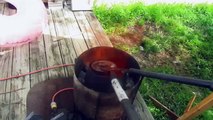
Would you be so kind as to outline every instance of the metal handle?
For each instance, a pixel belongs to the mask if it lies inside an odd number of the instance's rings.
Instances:
[[[213,82],[211,81],[199,79],[197,79],[186,77],[171,75],[159,73],[146,71],[137,69],[130,68],[127,72],[128,73],[134,73],[145,77],[149,77],[158,79],[168,81],[179,83],[188,84],[188,85],[192,85],[200,87],[209,88],[212,92],[213,90]]]
[[[138,115],[134,109],[134,108],[125,92],[122,88],[118,80],[119,79],[113,78],[111,81],[112,86],[119,100],[120,101],[123,108],[128,118],[128,120],[139,120],[139,116]]]

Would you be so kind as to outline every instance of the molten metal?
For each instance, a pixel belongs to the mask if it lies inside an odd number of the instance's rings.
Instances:
[[[112,70],[116,69],[117,67],[118,66],[114,63],[110,61],[106,60],[97,60],[99,61],[95,61],[91,63],[91,66],[92,70],[93,70],[99,73],[107,74]]]

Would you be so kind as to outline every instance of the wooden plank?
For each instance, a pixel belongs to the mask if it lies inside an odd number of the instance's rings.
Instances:
[[[28,92],[30,88],[29,76],[25,76],[17,79],[14,79],[10,80],[10,82],[7,87],[7,89],[11,91],[10,96],[6,97],[9,98],[10,98],[9,113],[9,119],[23,119],[25,118],[26,108],[26,97]],[[24,73],[29,72],[29,45],[24,45],[19,47],[13,48],[11,71],[12,73],[11,75],[13,76]],[[5,7],[6,14],[11,15],[16,13],[16,10],[8,9],[10,8]]]
[[[0,106],[3,102],[3,95],[5,94],[1,94],[2,93],[6,92],[5,91],[5,85],[6,87],[5,82],[6,81],[0,81],[0,101]],[[1,75],[0,73],[0,78],[4,78],[5,74],[4,76],[5,72],[4,74],[5,71],[4,68],[5,70],[4,65],[5,63],[4,62],[3,55],[1,55],[0,58],[0,71],[2,71]],[[1,108],[1,105],[0,107]],[[1,110],[0,111],[1,113]]]
[[[50,10],[51,9],[58,8],[62,8],[62,1],[64,0],[49,0],[48,2]]]
[[[46,11],[48,12],[48,27],[45,28],[43,34],[44,32],[44,39],[45,47],[47,62],[47,66],[53,66],[62,64],[61,56],[60,53],[58,43],[58,41],[54,41],[54,39],[58,39],[56,35],[55,30],[54,24],[52,18],[52,16],[50,10]],[[50,79],[58,77],[64,77],[65,75],[65,73],[63,68],[55,68],[57,69],[48,70],[49,77]]]
[[[54,23],[52,17],[51,10],[49,10],[51,9],[47,10],[48,18],[48,26],[46,26],[46,28],[44,30],[44,35],[47,35],[48,35],[50,39],[44,41],[46,42],[47,41],[51,43],[52,45],[52,43],[56,43],[57,45],[57,41],[61,39],[59,36],[59,39],[56,35]],[[43,36],[45,37],[47,36]]]
[[[64,0],[48,0],[48,2],[56,3],[60,3]]]
[[[64,21],[62,10],[63,9],[57,9],[53,10],[50,10],[52,17],[56,33],[56,37],[61,38],[59,41],[61,40],[68,39],[69,39],[70,35],[64,30],[65,26]]]
[[[42,35],[36,40],[31,42],[30,45],[30,72],[35,71],[40,69],[45,68],[47,67],[45,51],[43,37],[43,35]],[[48,79],[49,78],[48,73],[48,71],[43,71],[38,73],[32,74],[30,76],[30,87],[32,87],[36,84],[40,82]]]
[[[194,94],[194,95],[190,100],[187,105],[186,110],[185,108],[184,113],[188,112],[188,110],[189,112],[196,98],[196,94]]]
[[[4,56],[3,48],[0,48],[0,70],[3,72],[0,74],[0,78],[4,78],[5,77],[4,72],[5,72],[4,69],[4,63],[3,54]],[[0,93],[5,92],[5,88],[4,90],[5,85],[5,81],[0,81]],[[0,3],[0,14],[4,14],[4,4],[2,3]],[[0,102],[3,102],[3,95],[1,95],[0,98]]]
[[[73,44],[68,30],[66,25],[63,13],[61,9],[57,10],[52,10],[53,20],[55,25],[56,31],[56,35],[61,37],[63,37],[59,42],[58,40],[59,44],[60,52],[61,52],[62,62],[64,64],[73,64],[74,62],[74,58],[76,58],[76,54],[73,48]],[[65,69],[67,77],[69,77],[73,76],[74,72],[73,74],[73,66],[69,66],[71,67],[65,67]]]
[[[11,80],[6,80],[8,81],[0,81],[0,114],[1,114],[0,118],[1,120],[5,120],[9,117],[10,105],[10,84]],[[12,61],[12,57],[13,51],[12,51],[5,53],[2,57],[1,55],[0,68],[1,71],[0,78],[5,78],[11,76]]]
[[[8,119],[10,116],[10,111],[11,103],[10,105],[11,97],[11,80],[6,80],[8,81],[1,81],[4,83],[0,83],[4,85],[4,91],[1,92],[6,93],[3,96],[3,97],[1,101],[3,102],[3,106],[0,107],[2,110],[1,116],[3,120]],[[4,78],[8,77],[12,75],[12,71],[13,55],[13,48],[1,48],[3,55],[2,53],[2,58],[4,62],[3,61],[3,66],[4,66],[1,71],[2,71],[2,76],[3,74],[2,78]],[[5,3],[4,5],[4,8],[3,13],[5,15],[10,15],[16,12],[16,11],[10,9],[6,7]]]
[[[94,14],[90,11],[85,11],[84,13],[86,17],[89,22],[92,29],[95,35],[101,46],[113,46],[111,42],[105,33],[102,27]]]
[[[76,54],[77,56],[81,54],[83,52],[88,49],[88,48],[86,44],[81,31],[80,30],[74,15],[73,12],[72,12],[67,9],[63,9],[64,17],[65,21],[69,31],[70,36],[73,42],[74,50],[75,48]]]
[[[151,115],[150,111],[149,111],[147,106],[140,93],[138,92],[135,99],[133,104],[134,104],[136,112],[139,114],[141,120],[154,120],[153,116]]]
[[[82,11],[78,11],[80,12],[74,12],[74,14],[75,16],[81,31],[86,42],[88,47],[90,48],[99,46],[99,43],[94,34],[84,14]]]
[[[0,71],[2,71],[1,75],[0,73],[0,78],[4,78],[5,76],[5,72],[7,72],[3,69],[6,69],[4,67],[6,66],[3,66],[7,63],[3,63],[6,61],[2,58],[5,56],[1,55],[0,56]],[[4,93],[5,91],[5,81],[0,81],[0,93]],[[0,102],[3,102],[3,96],[5,94],[1,95],[3,94],[0,94]]]
[[[179,116],[178,120],[191,120],[202,113],[206,110],[212,107],[213,107],[213,93],[212,93],[204,99],[198,104],[194,107],[189,110],[189,111],[185,113],[180,117]]]
[[[11,99],[10,103],[11,105],[10,110],[10,114],[9,119],[14,120],[12,119],[23,120],[26,116],[26,102],[27,94],[30,88],[30,86],[29,75],[15,79],[12,79],[11,84],[11,91],[14,91],[18,89],[24,89],[19,91],[13,92],[11,94]],[[20,74],[28,73],[29,71],[29,44],[24,45],[20,46],[14,48],[13,61],[12,75],[14,76]]]

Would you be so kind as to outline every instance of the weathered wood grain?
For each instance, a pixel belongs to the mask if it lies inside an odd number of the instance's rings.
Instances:
[[[35,71],[40,69],[45,68],[47,67],[47,63],[46,59],[45,48],[43,39],[43,35],[39,36],[37,40],[30,42],[30,47],[29,45],[30,52],[30,56],[29,60],[30,68],[30,72]],[[30,87],[32,87],[36,84],[40,82],[48,79],[49,78],[48,73],[48,71],[43,71],[38,73],[32,74],[30,76]]]
[[[4,54],[3,48],[0,48],[0,69],[2,72],[2,74],[0,74],[0,78],[3,78],[5,76],[4,73],[5,72],[7,71],[4,71],[4,63],[5,65],[4,60],[3,58]],[[0,81],[0,93],[6,92],[5,91],[5,83],[7,82],[3,81]],[[0,3],[0,14],[4,14],[4,4],[2,3]],[[1,93],[0,96],[0,102],[3,102],[3,99],[4,94],[2,95]]]
[[[60,10],[52,10],[51,13],[52,11],[53,20],[55,25],[56,33],[57,37],[59,37],[63,38],[58,41],[59,43],[59,48],[61,53],[62,63],[65,64],[73,64],[74,62],[74,58],[76,58],[76,54],[74,49],[73,48],[73,43],[71,39],[70,35],[65,22],[64,17],[62,10],[63,9],[58,9]],[[73,76],[74,75],[73,70],[73,66],[69,66],[71,67],[65,67],[66,76],[69,77]]]
[[[7,80],[9,81],[1,81],[5,86],[4,85],[2,93],[6,93],[1,95],[4,95],[2,96],[2,100],[1,100],[3,104],[0,107],[2,109],[1,112],[2,116],[1,116],[3,120],[6,119],[10,118],[11,114],[10,110],[11,106],[11,95],[13,92],[11,90],[11,80]],[[13,55],[13,48],[1,48],[2,53],[2,57],[1,55],[3,62],[2,60],[3,64],[1,72],[2,70],[2,78],[6,78],[11,76],[12,74]],[[7,15],[11,15],[15,13],[16,11],[9,9],[4,3],[4,9],[2,13],[2,14]]]
[[[62,8],[62,1],[64,0],[48,0],[49,8],[52,9],[58,8]]]
[[[151,115],[150,111],[149,111],[147,106],[140,93],[138,92],[135,99],[133,104],[137,113],[139,114],[140,118],[140,120],[154,120],[153,116]]]
[[[98,41],[95,36],[92,29],[91,28],[83,12],[81,11],[77,12],[74,12],[74,14],[75,16],[81,31],[83,35],[84,39],[87,44],[88,47],[90,48],[100,46]]]
[[[14,79],[11,80],[11,91],[14,91],[18,89],[24,89],[19,91],[13,92],[11,93],[10,110],[10,114],[9,119],[14,120],[12,119],[22,120],[25,118],[26,110],[26,100],[27,94],[30,88],[30,84],[29,75],[27,75],[27,76]],[[14,48],[12,73],[13,76],[21,74],[28,73],[29,71],[29,46],[30,45],[27,44],[17,47]]]
[[[71,13],[71,11],[67,9],[63,9],[64,17],[65,21],[69,31],[70,36],[73,42],[73,46],[74,46],[73,48],[75,49],[77,56],[81,54],[83,52],[88,49],[88,48],[86,44],[81,31],[79,27],[75,17],[73,13],[72,11]]]
[[[57,65],[62,64],[62,62],[60,53],[59,49],[58,42],[57,40],[55,42],[54,39],[57,39],[58,39],[56,35],[55,28],[52,18],[52,16],[50,10],[48,10],[48,28],[47,26],[44,30],[44,39],[45,47],[47,62],[47,66],[53,66]],[[63,77],[65,76],[64,69],[62,68],[55,68],[57,69],[48,70],[49,77],[50,79],[52,78]]]
[[[10,93],[11,95],[10,87],[10,83],[11,81],[9,80],[7,81],[0,81],[0,119],[3,120],[7,120],[5,119],[9,118],[10,114],[9,115],[10,111]],[[0,78],[5,78],[11,76],[12,60],[12,56],[13,52],[11,49],[11,51],[6,53],[0,57],[0,72],[1,70]]]
[[[4,97],[3,98],[4,94],[3,94],[5,91],[5,85],[6,87],[5,83],[7,82],[3,81],[0,81],[0,104],[4,102],[3,101]],[[4,68],[5,70],[4,65],[5,64],[4,61],[2,54],[0,57],[0,71],[2,71],[1,75],[0,73],[0,78],[4,78],[5,75],[4,75],[6,71],[5,72]]]
[[[11,79],[10,86],[10,91],[15,91],[10,93],[10,110],[9,119],[23,119],[25,118],[26,110],[26,102],[27,94],[30,88],[30,85],[29,76],[24,76],[26,77],[22,77],[15,79]],[[11,68],[12,74],[10,75],[14,76],[19,74],[23,74],[29,72],[29,46],[28,44],[17,47],[13,47],[12,66]],[[15,14],[16,12],[16,10],[8,9],[9,15]]]
[[[99,22],[95,16],[91,11],[84,11],[84,13],[94,33],[101,46],[113,46],[109,39],[105,33]]]

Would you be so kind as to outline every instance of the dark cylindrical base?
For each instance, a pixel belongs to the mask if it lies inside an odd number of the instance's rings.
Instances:
[[[97,120],[122,120],[123,117],[124,119],[124,111],[115,93],[103,93],[97,92],[93,90],[89,89],[82,84],[80,82],[75,76],[74,79],[74,87],[75,89],[74,94],[75,108],[90,119]],[[125,91],[132,102],[135,97],[139,84],[137,85],[131,89]]]
[[[75,87],[74,96],[76,108],[86,116],[92,119],[101,120],[121,120],[124,115],[124,110],[121,105],[113,89],[111,82],[112,77],[116,77],[119,80],[120,84],[129,98],[132,103],[133,101],[141,82],[140,76],[133,74],[129,75],[125,74],[125,70],[131,68],[140,69],[139,65],[133,57],[127,53],[118,49],[110,47],[105,47],[101,46],[103,47],[98,47],[92,48],[86,51],[79,56],[76,60],[75,64],[75,68],[74,89]]]

